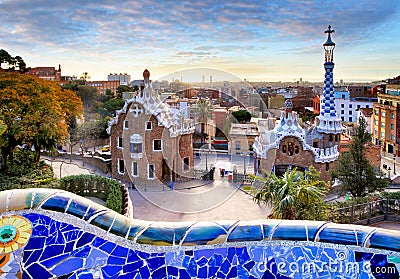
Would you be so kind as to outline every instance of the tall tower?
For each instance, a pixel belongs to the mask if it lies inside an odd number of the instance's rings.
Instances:
[[[328,29],[324,32],[328,34],[328,36],[326,41],[323,45],[325,52],[325,61],[324,65],[325,71],[325,75],[323,97],[321,103],[321,107],[320,114],[317,118],[316,126],[318,131],[322,133],[331,134],[342,134],[342,122],[340,118],[336,116],[335,99],[334,93],[333,70],[334,66],[333,59],[333,52],[335,47],[335,43],[331,40],[331,35],[334,31],[329,24]]]

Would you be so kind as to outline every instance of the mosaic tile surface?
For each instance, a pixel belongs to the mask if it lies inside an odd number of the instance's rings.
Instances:
[[[160,223],[129,219],[97,204],[67,192],[47,189],[0,191],[0,201],[6,205],[0,214],[0,278],[282,278],[399,278],[400,260],[400,232],[368,227],[336,224],[323,222],[278,220]]]

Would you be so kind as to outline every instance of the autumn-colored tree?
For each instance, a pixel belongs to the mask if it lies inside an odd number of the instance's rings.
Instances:
[[[14,72],[0,72],[0,121],[6,126],[5,130],[0,137],[0,144],[2,160],[2,168],[6,168],[8,160],[12,160],[12,155],[15,148],[19,145],[25,145],[28,147],[33,147],[35,151],[35,159],[38,161],[40,157],[40,150],[44,148],[49,149],[68,138],[68,127],[70,119],[81,114],[83,109],[81,100],[72,90],[62,90],[58,84],[52,81],[47,81],[33,76],[21,74]]]

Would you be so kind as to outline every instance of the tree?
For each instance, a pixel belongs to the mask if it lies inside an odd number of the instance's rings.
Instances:
[[[40,157],[40,150],[44,148],[51,148],[55,147],[56,143],[61,142],[68,137],[68,125],[71,118],[78,115],[82,112],[82,104],[78,96],[73,92],[69,90],[62,90],[60,86],[55,82],[43,80],[33,76],[20,74],[15,72],[0,72],[0,120],[7,128],[0,137],[0,144],[2,159],[2,167],[6,168],[8,160],[13,160],[12,152],[19,145],[24,145],[35,150],[35,160],[38,161]]]
[[[238,123],[242,123],[243,124],[250,121],[252,116],[251,113],[246,110],[242,109],[239,110],[231,113],[231,116],[232,122]]]
[[[115,116],[116,109],[117,110],[119,110],[123,108],[125,102],[123,99],[117,98],[111,98],[98,107],[98,112],[102,118],[111,117]]]
[[[89,74],[87,73],[89,72],[84,72],[80,78],[82,80],[86,82],[86,80],[90,78]]]
[[[1,65],[3,64],[7,64],[9,65],[13,63],[13,59],[11,55],[5,50],[4,49],[0,49],[0,69],[2,69]]]
[[[23,57],[18,56],[12,57],[6,50],[2,49],[0,49],[0,69],[2,69],[1,64],[6,64],[8,69],[8,70],[17,71],[24,73],[26,70],[26,64],[22,58]]]
[[[77,95],[81,98],[83,105],[86,111],[84,112],[95,111],[98,105],[98,97],[97,90],[95,87],[84,85],[77,85],[75,90],[74,90]]]
[[[365,149],[368,144],[371,144],[371,134],[367,132],[366,128],[367,124],[364,118],[360,116],[359,120],[359,124],[356,129],[356,132],[349,147],[349,152],[342,155],[337,162],[337,164],[332,174],[334,178],[338,178],[341,183],[341,192],[346,193],[350,192],[353,197],[361,197],[365,196],[369,193],[373,193],[376,191],[380,191],[389,185],[385,179],[384,179],[382,174],[378,174],[370,162],[365,155]]]
[[[263,187],[254,195],[254,200],[259,203],[272,204],[272,211],[270,216],[274,218],[287,219],[310,219],[319,220],[324,219],[326,206],[323,199],[327,189],[326,182],[319,180],[319,174],[312,166],[309,170],[305,172],[306,176],[301,172],[295,169],[286,171],[282,177],[278,177],[273,173],[269,174],[265,172],[266,177],[259,177],[255,176],[255,178],[263,183]]]
[[[195,114],[196,124],[200,123],[201,125],[201,137],[202,143],[204,143],[206,138],[205,131],[205,127],[208,123],[208,120],[212,118],[212,107],[209,101],[204,99],[200,99],[197,104],[197,108],[195,110]]]

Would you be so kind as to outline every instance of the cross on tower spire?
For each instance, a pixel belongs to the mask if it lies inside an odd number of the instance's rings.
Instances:
[[[328,28],[329,29],[323,32],[330,34],[335,32],[335,30],[331,30],[331,25],[329,25]]]

